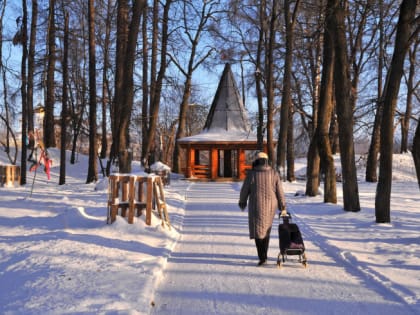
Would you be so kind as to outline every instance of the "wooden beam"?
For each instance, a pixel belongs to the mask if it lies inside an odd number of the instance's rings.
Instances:
[[[218,176],[218,154],[218,150],[214,148],[213,147],[210,151],[210,179],[216,179]]]

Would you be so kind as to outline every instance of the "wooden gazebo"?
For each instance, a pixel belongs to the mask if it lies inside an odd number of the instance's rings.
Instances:
[[[249,129],[249,124],[245,109],[240,96],[229,64],[226,64],[221,78],[204,127],[201,133],[191,136],[178,139],[177,142],[185,153],[183,170],[186,178],[190,179],[213,180],[241,180],[245,178],[246,170],[251,167],[251,163],[255,156],[255,152],[258,148],[256,135],[252,134]],[[264,142],[264,150],[267,151],[266,142]]]

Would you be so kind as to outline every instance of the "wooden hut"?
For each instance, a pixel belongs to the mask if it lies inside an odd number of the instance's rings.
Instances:
[[[186,178],[190,179],[213,180],[241,180],[245,178],[246,170],[251,167],[251,164],[255,156],[255,152],[258,148],[256,135],[250,132],[249,122],[229,64],[226,64],[222,75],[203,130],[199,134],[178,139],[177,141],[184,153],[184,164],[183,171]],[[264,142],[264,150],[266,151],[266,142]]]

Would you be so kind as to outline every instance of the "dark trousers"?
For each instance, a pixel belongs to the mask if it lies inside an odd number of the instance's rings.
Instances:
[[[255,242],[258,254],[259,260],[262,261],[266,261],[267,259],[267,254],[269,246],[269,242],[270,238],[271,228],[267,231],[266,237],[262,239],[255,238]]]

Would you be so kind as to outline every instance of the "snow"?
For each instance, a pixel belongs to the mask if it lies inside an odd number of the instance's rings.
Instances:
[[[357,213],[344,212],[342,208],[341,183],[337,185],[339,204],[324,204],[322,195],[310,198],[304,196],[305,182],[284,183],[288,208],[303,234],[309,265],[305,270],[292,255],[280,270],[276,265],[278,246],[276,220],[273,227],[269,253],[269,263],[263,267],[256,267],[257,257],[254,242],[247,237],[247,212],[241,212],[237,205],[241,182],[205,183],[189,182],[171,173],[171,184],[164,189],[173,228],[162,227],[160,220],[154,213],[151,226],[146,225],[144,216],[135,217],[134,224],[128,224],[125,218],[120,217],[112,224],[106,224],[107,206],[107,179],[101,179],[97,184],[85,184],[87,172],[87,157],[80,156],[76,165],[67,164],[66,185],[58,185],[59,151],[49,150],[53,160],[50,182],[38,167],[32,191],[33,173],[28,173],[27,186],[0,187],[0,314],[366,314],[420,314],[420,214],[418,208],[420,196],[411,155],[395,155],[394,163],[390,224],[376,224],[374,204],[376,184],[363,182],[363,159],[357,161],[361,164],[359,188],[362,210]],[[297,174],[304,173],[305,159],[295,165]],[[142,172],[140,165],[135,164],[132,171]],[[1,152],[0,163],[7,164],[5,156]]]
[[[236,128],[234,128],[228,131],[226,129],[218,128],[214,128],[205,130],[195,135],[179,139],[178,141],[182,143],[187,142],[187,143],[192,142],[201,142],[205,143],[220,142],[221,140],[230,142],[235,141],[242,142],[256,142],[257,138],[255,134]]]

